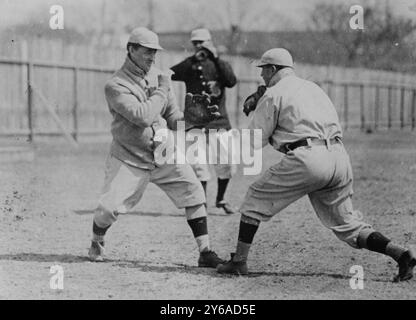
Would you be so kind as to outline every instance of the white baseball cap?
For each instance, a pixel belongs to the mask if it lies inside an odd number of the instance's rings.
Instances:
[[[208,29],[202,28],[198,29],[196,29],[191,32],[191,41],[207,41],[211,40],[211,35]]]
[[[139,44],[142,46],[153,49],[162,50],[164,49],[159,45],[159,39],[157,34],[144,27],[139,27],[134,29],[131,33],[129,37],[128,42],[132,43]]]
[[[274,48],[265,52],[262,56],[259,63],[258,62],[257,67],[260,67],[271,64],[271,65],[275,65],[291,67],[293,68],[293,59],[289,51],[283,48]]]

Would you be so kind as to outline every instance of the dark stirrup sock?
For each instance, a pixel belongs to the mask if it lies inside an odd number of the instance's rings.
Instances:
[[[195,238],[199,237],[200,236],[208,234],[207,219],[207,217],[201,217],[190,220],[187,220],[188,224],[190,227]]]
[[[208,233],[207,221],[207,217],[201,217],[193,219],[187,221],[191,229],[198,246],[200,252],[209,251],[210,249],[210,245]]]
[[[359,239],[360,246],[369,250],[387,255],[391,257],[398,262],[403,253],[407,251],[405,248],[395,244],[389,239],[379,232],[376,231],[369,234],[366,239]]]
[[[108,226],[104,228],[99,227],[94,221],[93,224],[93,233],[100,236],[104,236],[106,232],[109,228],[111,225]]]
[[[219,179],[218,177],[218,189],[217,193],[216,202],[219,202],[223,200],[224,199],[224,195],[225,193],[230,179]]]
[[[104,241],[104,236],[106,232],[109,228],[111,225],[108,226],[104,228],[99,227],[95,222],[94,220],[93,223],[93,241],[102,242]]]
[[[241,217],[240,224],[238,240],[236,251],[235,255],[233,257],[233,261],[237,262],[246,261],[247,259],[251,244],[258,229],[260,221],[242,215]]]
[[[251,244],[259,226],[257,223],[257,225],[245,222],[244,223],[243,218],[240,222],[240,224],[238,240],[247,244]]]
[[[205,195],[206,197],[207,187],[207,181],[200,181],[202,186],[204,190]]]

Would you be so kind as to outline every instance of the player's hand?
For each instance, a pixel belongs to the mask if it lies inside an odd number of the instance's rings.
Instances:
[[[250,112],[255,110],[257,102],[254,96],[249,96],[245,101],[243,107],[243,111],[246,116],[248,116]]]
[[[257,91],[248,97],[247,98],[244,103],[243,106],[243,111],[248,117],[249,113],[255,110],[257,106],[257,104],[260,99],[264,94],[267,88],[267,87],[262,85],[258,87]]]
[[[201,47],[207,50],[209,54],[208,57],[212,56],[210,57],[216,59],[218,58],[218,56],[217,50],[214,46],[212,42],[212,41],[207,40],[209,41],[204,41],[201,45]]]
[[[170,87],[170,82],[171,74],[159,74],[158,77],[158,88],[163,90],[164,92],[168,92]]]

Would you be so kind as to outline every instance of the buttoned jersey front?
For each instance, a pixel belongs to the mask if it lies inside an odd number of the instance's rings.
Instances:
[[[171,68],[174,73],[172,76],[172,80],[185,82],[187,92],[194,94],[201,94],[206,93],[210,95],[211,99],[211,105],[217,105],[219,109],[220,117],[212,121],[204,127],[218,130],[222,128],[229,130],[231,127],[226,107],[226,101],[225,88],[232,88],[236,83],[236,77],[229,63],[219,58],[213,59],[209,59],[209,58],[199,61],[193,56],[191,56]]]

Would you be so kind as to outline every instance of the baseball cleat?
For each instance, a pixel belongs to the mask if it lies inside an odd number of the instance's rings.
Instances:
[[[100,262],[104,261],[104,242],[91,241],[91,246],[88,252],[89,259],[94,262]]]
[[[233,261],[234,253],[232,253],[231,256],[231,260],[230,260],[224,264],[219,264],[217,267],[217,272],[220,273],[227,274],[246,275],[248,274],[248,270],[247,263],[246,261]]]
[[[402,255],[398,261],[399,273],[394,277],[393,281],[395,282],[399,282],[409,280],[414,277],[413,276],[413,270],[416,265],[416,258],[413,253],[413,252],[409,250],[402,254]]]
[[[227,214],[234,214],[238,212],[238,211],[233,208],[229,203],[224,200],[220,201],[215,203],[217,208],[222,208],[225,212]]]
[[[198,261],[198,267],[202,267],[215,268],[220,264],[225,262],[224,260],[220,259],[214,251],[207,251],[205,252],[201,252]]]

